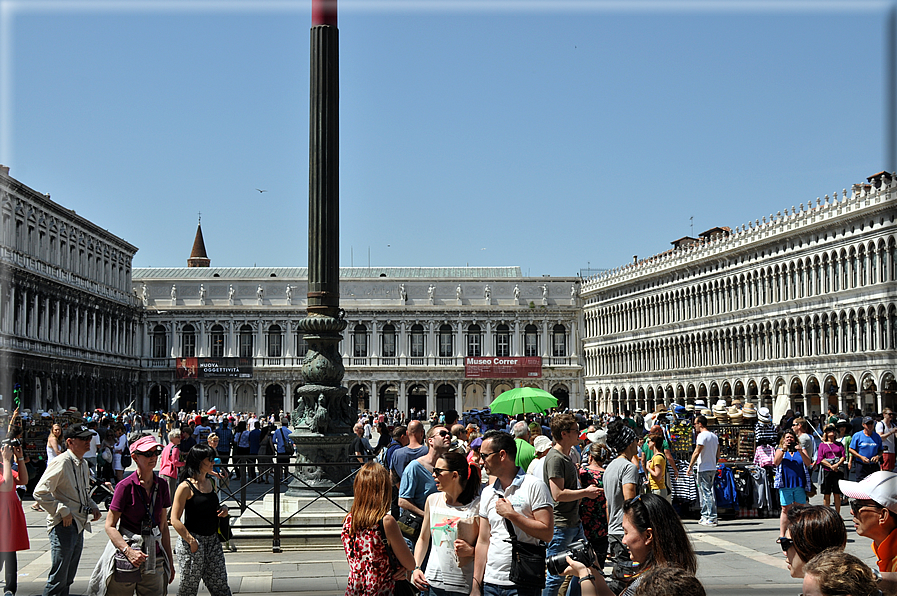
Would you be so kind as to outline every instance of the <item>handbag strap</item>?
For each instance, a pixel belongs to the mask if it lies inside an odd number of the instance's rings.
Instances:
[[[504,519],[510,538],[508,541],[513,545],[511,546],[516,546],[518,539],[516,532],[512,523],[506,518]]]
[[[396,556],[386,535],[383,521],[381,518],[378,522],[378,528],[383,542],[386,547],[387,555],[391,569],[396,570],[401,566]]]

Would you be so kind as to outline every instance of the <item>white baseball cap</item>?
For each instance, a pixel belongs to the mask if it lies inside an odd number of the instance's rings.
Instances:
[[[888,509],[893,513],[897,514],[897,473],[885,471],[879,471],[871,474],[859,482],[840,480],[839,485],[841,492],[849,498],[871,500]]]

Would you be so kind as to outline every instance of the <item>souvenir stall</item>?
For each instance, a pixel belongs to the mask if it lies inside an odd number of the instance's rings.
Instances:
[[[755,404],[735,399],[730,407],[721,399],[710,409],[700,399],[696,402],[694,412],[706,416],[709,430],[719,437],[719,470],[715,486],[718,510],[722,516],[753,517],[772,517],[778,515],[778,500],[772,485],[773,473],[770,446],[772,440],[768,432],[764,432],[759,450],[756,434],[758,420],[765,422],[770,420],[768,410],[764,408],[757,409]],[[663,426],[671,445],[679,476],[671,480],[671,490],[674,502],[684,512],[699,508],[694,478],[684,476],[695,447],[694,427],[687,415],[692,413],[686,410]]]

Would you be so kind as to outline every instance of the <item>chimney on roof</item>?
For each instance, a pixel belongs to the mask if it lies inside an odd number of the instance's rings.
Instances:
[[[0,165],[0,174],[7,176],[9,176],[9,170],[10,170],[9,166],[5,166],[1,164]]]
[[[881,188],[882,184],[886,184],[889,183],[893,175],[886,171],[882,171],[871,176],[867,177],[867,181],[871,184],[876,188]]]
[[[210,260],[207,256],[201,228],[201,214],[198,225],[190,257],[187,259],[187,267],[210,267]]]
[[[637,255],[633,255],[633,264],[637,264],[638,260],[638,256]]]

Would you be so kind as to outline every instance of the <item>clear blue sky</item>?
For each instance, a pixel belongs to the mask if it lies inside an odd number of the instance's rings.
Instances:
[[[884,168],[884,2],[451,2],[340,2],[341,266],[377,266],[520,266],[525,274],[575,275],[584,267],[609,268],[668,249],[670,240],[701,231],[718,225],[734,227],[845,188]],[[14,177],[139,247],[134,266],[186,266],[199,211],[212,266],[303,266],[307,264],[308,113],[310,1],[0,1],[0,159]]]

